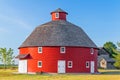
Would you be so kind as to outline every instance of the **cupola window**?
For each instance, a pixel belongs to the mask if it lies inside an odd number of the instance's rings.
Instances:
[[[59,13],[55,13],[55,18],[59,18]]]

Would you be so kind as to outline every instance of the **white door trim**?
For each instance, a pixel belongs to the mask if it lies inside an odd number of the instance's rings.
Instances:
[[[58,60],[58,73],[65,73],[66,71],[66,64],[65,60]]]
[[[18,72],[21,73],[27,73],[27,60],[19,60]]]
[[[89,63],[91,64],[90,71],[92,73],[96,72],[95,71],[95,63],[96,62],[92,61]]]

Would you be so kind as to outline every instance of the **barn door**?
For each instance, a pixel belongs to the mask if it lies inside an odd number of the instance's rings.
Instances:
[[[59,60],[58,63],[58,73],[65,73],[65,61],[63,60]]]
[[[91,61],[91,68],[90,69],[91,73],[94,73],[94,61]]]
[[[19,73],[27,73],[27,60],[19,60],[19,67],[18,65],[19,68],[18,69]]]

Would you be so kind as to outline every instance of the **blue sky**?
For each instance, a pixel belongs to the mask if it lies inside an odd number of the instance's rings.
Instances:
[[[58,8],[61,8],[67,12],[68,12],[67,20],[81,27],[90,37],[96,44],[99,47],[103,46],[103,44],[107,41],[111,41],[115,43],[118,41],[120,41],[120,0],[0,0],[0,47],[5,47],[14,49],[15,54],[17,55],[18,53],[18,49],[17,49],[27,37],[32,32],[35,27],[46,22],[51,21],[51,17],[50,12],[53,11]]]

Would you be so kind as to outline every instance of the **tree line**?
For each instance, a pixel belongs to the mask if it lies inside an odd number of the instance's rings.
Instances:
[[[12,68],[12,64],[13,66],[15,62],[14,58],[15,58],[13,51],[13,49],[9,48],[10,49],[4,48],[0,48],[0,63],[1,61],[4,66],[4,70],[5,68],[6,70],[7,66],[11,66]]]
[[[111,58],[115,59],[115,61],[114,66],[119,69],[120,69],[120,41],[119,43],[118,41],[116,46],[113,42],[109,41],[110,42],[107,42],[102,46],[108,51]]]

